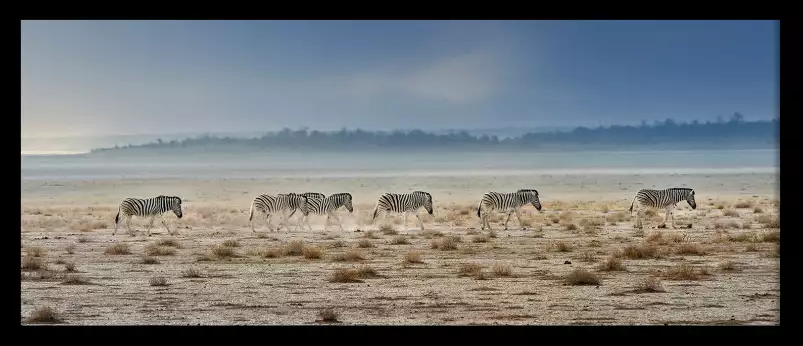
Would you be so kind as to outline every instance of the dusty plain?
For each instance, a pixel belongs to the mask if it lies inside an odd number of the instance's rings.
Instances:
[[[21,180],[21,323],[61,323],[75,325],[136,325],[311,324],[330,323],[356,325],[528,324],[532,325],[779,324],[780,239],[777,174],[450,176],[326,178],[95,180]],[[293,215],[289,229],[271,232],[258,217],[254,233],[247,222],[250,202],[258,193],[303,192],[353,193],[355,213],[339,210],[343,231],[333,222],[323,231],[324,216],[313,217],[313,230],[293,229],[299,215]],[[165,214],[166,223],[177,234],[168,234],[157,218],[150,237],[145,235],[145,219],[133,218],[134,234],[127,233],[124,226],[112,237],[118,202],[127,196],[150,197],[161,194],[182,196],[185,217]],[[698,209],[681,202],[675,213],[676,228],[655,228],[663,219],[664,211],[650,210],[643,230],[634,229],[635,216],[627,211],[638,188],[665,188],[677,185],[696,189]],[[528,206],[522,209],[522,225],[513,214],[504,231],[504,213],[492,216],[493,231],[479,229],[477,202],[486,190],[512,191],[529,187],[541,191],[542,212]],[[370,218],[377,197],[383,192],[407,192],[415,190],[431,191],[436,209],[433,217],[419,210],[425,230],[421,230],[411,214],[406,230],[399,215],[371,225]]]

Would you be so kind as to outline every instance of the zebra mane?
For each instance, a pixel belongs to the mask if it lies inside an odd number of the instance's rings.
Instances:
[[[427,192],[418,190],[413,192],[414,193],[420,193],[426,195],[431,198],[431,194]]]
[[[534,194],[538,195],[538,191],[534,189],[521,189],[516,192],[525,192],[536,193]]]
[[[165,199],[163,198],[170,199],[177,199],[179,204],[183,203],[181,198],[177,196],[172,196],[160,195],[156,197],[159,198]]]
[[[693,190],[692,188],[678,187],[674,188],[670,188],[667,190],[683,191],[688,192],[692,192]]]
[[[328,198],[335,198],[343,196],[349,196],[347,197],[352,198],[352,195],[349,193],[334,193],[327,197]]]

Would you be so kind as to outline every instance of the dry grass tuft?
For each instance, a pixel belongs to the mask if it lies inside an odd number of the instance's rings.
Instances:
[[[675,249],[675,253],[679,255],[695,255],[699,256],[706,255],[706,253],[698,244],[690,243],[684,243]]]
[[[303,241],[299,240],[294,240],[285,245],[284,250],[284,255],[289,256],[298,256],[303,254],[304,245]]]
[[[757,244],[751,243],[745,247],[745,251],[750,252],[755,252],[759,251]]]
[[[176,251],[174,248],[163,246],[161,246],[156,243],[153,243],[148,245],[145,249],[146,254],[149,256],[163,256],[174,255]]]
[[[357,270],[353,269],[341,268],[337,268],[333,273],[328,282],[341,283],[350,283],[363,282],[359,278],[360,276]]]
[[[565,230],[568,231],[576,231],[578,229],[577,225],[573,224],[574,223],[570,223],[565,225]]]
[[[626,267],[625,267],[620,259],[614,256],[610,256],[604,263],[599,264],[598,270],[603,271],[626,271]]]
[[[66,262],[65,264],[64,262],[65,270],[65,271],[70,272],[74,272],[76,268],[75,269],[75,264],[72,262]]]
[[[478,280],[484,280],[485,276],[481,266],[477,264],[473,263],[465,263],[460,266],[458,274],[461,277],[465,277],[467,276],[472,277]]]
[[[345,252],[346,253],[340,254],[332,258],[336,261],[341,261],[351,262],[364,260],[364,257],[360,251],[356,249],[350,249]]]
[[[51,307],[47,306],[41,306],[32,311],[26,319],[26,322],[31,323],[60,323],[63,321],[60,317]]]
[[[606,221],[613,224],[626,221],[628,220],[629,216],[627,213],[623,212],[617,212],[612,214],[608,214],[606,217]]]
[[[671,242],[676,243],[682,243],[687,241],[688,240],[688,236],[686,234],[682,233],[673,233],[669,238]]]
[[[442,237],[443,235],[443,233],[439,231],[431,230],[426,230],[420,233],[425,239],[429,239],[433,238]]]
[[[81,236],[77,238],[77,242],[80,243],[86,243],[90,241],[89,237]]]
[[[160,246],[166,246],[170,247],[181,248],[181,246],[176,239],[172,238],[166,238],[168,239],[163,239],[159,240],[156,244]],[[225,241],[224,244],[225,246]]]
[[[25,248],[26,255],[32,257],[44,257],[45,253],[46,253],[44,249],[40,247],[27,247],[29,248]]]
[[[659,250],[657,246],[647,243],[649,244],[633,245],[629,245],[622,250],[622,255],[629,259],[639,259],[660,258]]]
[[[319,259],[323,257],[323,250],[317,247],[313,246],[305,246],[303,250],[302,249],[303,256],[304,258],[309,259]]]
[[[415,251],[411,251],[411,252],[406,253],[404,257],[404,263],[411,264],[417,264],[424,263],[421,258],[421,256],[419,252]]]
[[[431,249],[437,249],[443,251],[457,250],[457,242],[454,236],[449,236],[451,237],[446,237],[433,241],[431,245]]]
[[[730,217],[739,217],[739,213],[736,210],[730,209],[728,210],[723,211],[723,216]]]
[[[104,253],[108,255],[124,255],[131,254],[129,245],[126,243],[117,243],[117,244],[107,247]]]
[[[212,255],[220,259],[227,259],[232,257],[236,257],[236,254],[234,248],[227,246],[222,245],[218,245],[212,248]]]
[[[394,237],[391,241],[391,244],[395,245],[399,245],[410,244],[408,240],[405,236],[400,236],[402,235]]]
[[[193,267],[191,267],[186,269],[181,273],[182,277],[189,278],[197,278],[201,277],[201,275],[200,270],[197,269]]]
[[[755,242],[758,240],[755,235],[756,234],[746,232],[733,236],[734,235],[729,235],[728,234],[727,239],[732,242]]]
[[[554,244],[557,252],[568,252],[572,251],[572,246],[564,242],[560,241],[561,242],[557,242]]]
[[[61,284],[68,285],[87,285],[91,284],[89,280],[81,276],[73,274],[67,276],[62,280]]]
[[[379,229],[380,232],[386,235],[394,235],[398,234],[398,232],[393,225],[386,224],[380,226]]]
[[[368,266],[361,266],[356,269],[358,277],[363,279],[380,277],[377,273],[372,267]]]
[[[567,275],[565,279],[566,283],[570,285],[599,285],[601,282],[600,278],[596,275],[586,270],[581,268],[577,268]]]
[[[703,269],[698,269],[687,263],[682,263],[666,270],[665,277],[670,280],[697,280],[701,279],[703,275],[708,275],[707,271]]]
[[[363,238],[368,239],[379,239],[379,236],[375,235],[373,231],[367,231],[363,233]]]
[[[637,288],[630,292],[637,293],[659,293],[666,292],[660,280],[661,279],[651,276],[645,279]]]
[[[74,245],[76,244],[70,244],[65,247],[65,252],[68,254],[73,254],[76,246]]]
[[[279,258],[283,256],[284,254],[284,250],[282,249],[271,248],[269,249],[263,249],[259,251],[259,255],[263,258]]]
[[[150,286],[167,286],[168,284],[166,278],[159,276],[155,277],[152,277],[149,281]]]
[[[472,237],[472,242],[475,243],[484,243],[488,242],[488,237],[484,235],[476,235]]]
[[[148,256],[143,256],[141,259],[140,263],[143,264],[159,264],[160,262],[156,258]]]
[[[760,224],[765,228],[780,228],[780,221],[778,216],[765,215],[761,215],[756,218],[756,222]]]
[[[758,206],[756,206],[753,210],[754,213],[756,214],[760,214],[764,213],[764,209]]]
[[[661,244],[662,243],[666,243],[666,239],[664,239],[663,234],[663,232],[659,231],[655,231],[657,232],[652,232],[649,236],[645,237],[647,242],[652,242]]]
[[[369,248],[374,247],[374,246],[369,239],[360,239],[358,243],[358,247],[361,248]]]
[[[596,258],[592,252],[587,252],[589,251],[585,252],[581,255],[580,260],[584,262],[595,262],[596,260]]]
[[[512,267],[510,265],[501,263],[495,263],[492,267],[492,271],[496,277],[506,277],[511,276],[512,271]]]
[[[769,231],[771,232],[766,232],[761,235],[761,239],[765,242],[780,242],[780,231]]]
[[[727,260],[719,264],[719,266],[720,270],[725,271],[737,271],[739,270],[735,262],[728,260]]]
[[[345,242],[341,240],[338,240],[331,243],[330,243],[329,247],[332,248],[339,248],[347,246]]]
[[[240,245],[238,240],[236,239],[228,239],[224,241],[223,241],[221,245],[223,246],[230,247],[239,247]]]
[[[335,310],[331,308],[326,308],[319,310],[318,315],[320,319],[320,321],[325,322],[338,322],[338,315],[336,311],[335,313]]]
[[[488,237],[491,238],[497,238],[497,234],[496,231],[492,230],[491,229],[488,233]]]
[[[21,269],[26,270],[41,270],[46,268],[45,264],[40,258],[29,256],[26,255],[23,259],[22,262]]]

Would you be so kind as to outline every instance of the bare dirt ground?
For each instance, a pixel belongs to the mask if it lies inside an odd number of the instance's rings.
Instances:
[[[697,211],[683,202],[675,213],[677,229],[657,229],[664,212],[651,212],[643,230],[634,229],[635,216],[627,212],[635,188],[610,198],[544,199],[541,213],[529,206],[522,209],[523,231],[514,214],[506,231],[502,229],[503,213],[492,217],[494,231],[480,230],[475,202],[453,196],[454,202],[436,204],[434,217],[420,211],[426,230],[420,231],[411,215],[406,231],[397,216],[388,217],[388,225],[368,224],[374,206],[370,198],[356,198],[354,215],[339,209],[344,231],[334,223],[324,232],[322,215],[314,218],[313,231],[296,229],[269,232],[263,219],[257,222],[257,234],[248,225],[249,197],[233,188],[228,197],[213,193],[226,183],[197,185],[181,220],[168,213],[167,224],[179,234],[169,235],[157,219],[150,238],[144,235],[146,220],[135,218],[132,224],[139,232],[128,234],[122,225],[116,236],[111,236],[117,198],[110,186],[86,192],[82,200],[70,182],[32,187],[30,183],[23,191],[21,223],[21,323],[56,322],[85,325],[102,324],[308,324],[312,323],[383,324],[769,324],[779,324],[779,220],[777,195],[764,191],[736,196],[698,192]],[[288,185],[290,191],[333,191]],[[230,204],[233,198],[246,199],[246,203]],[[139,189],[126,184],[127,193]]]

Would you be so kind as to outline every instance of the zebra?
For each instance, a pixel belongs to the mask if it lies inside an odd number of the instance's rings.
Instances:
[[[638,201],[640,205],[636,206],[637,212],[637,217],[636,228],[643,228],[642,215],[646,208],[651,208],[666,209],[666,214],[664,220],[658,227],[662,228],[666,227],[666,221],[671,217],[671,224],[673,229],[675,228],[673,210],[679,202],[686,201],[693,210],[696,209],[695,192],[692,188],[669,188],[664,190],[646,189],[642,189],[638,191],[633,200],[630,207],[629,212],[633,213],[635,201]]]
[[[285,211],[300,208],[304,216],[308,215],[307,204],[307,198],[303,196],[295,194],[289,194],[271,195],[263,194],[256,197],[253,201],[250,209],[249,222],[253,232],[256,232],[253,223],[254,210],[264,214],[270,231],[274,230],[270,221],[271,214],[281,212],[284,222],[277,227],[277,231],[283,226],[288,223],[288,217]]]
[[[520,214],[518,209],[527,204],[531,204],[540,212],[542,208],[539,198],[538,191],[534,189],[521,189],[512,193],[502,193],[493,191],[487,192],[483,195],[478,205],[477,211],[477,215],[481,220],[481,231],[487,227],[490,231],[491,227],[487,214],[495,210],[508,213],[504,225],[504,229],[507,230],[507,224],[513,213],[516,214],[520,226],[522,225]]]
[[[322,199],[326,197],[324,194],[316,192],[306,192],[304,193],[298,194],[309,199],[311,198]],[[299,208],[295,205],[292,211],[288,216],[288,219],[292,217],[294,214]],[[294,193],[290,193],[286,195],[292,195],[296,193]],[[285,195],[283,194],[278,194],[281,195]]]
[[[115,217],[115,228],[112,234],[114,236],[118,228],[121,217],[125,220],[127,230],[131,233],[133,232],[130,226],[130,222],[133,216],[146,217],[150,217],[147,229],[147,235],[151,237],[150,230],[156,217],[160,217],[162,223],[168,231],[168,234],[172,234],[164,219],[164,212],[172,211],[180,220],[183,216],[182,207],[182,198],[175,196],[167,196],[161,195],[156,197],[144,199],[131,197],[123,199],[118,208],[118,212]]]
[[[325,231],[328,226],[330,218],[333,216],[338,223],[341,230],[343,230],[342,223],[335,213],[336,210],[342,206],[346,208],[351,213],[353,213],[352,196],[350,193],[336,193],[324,198],[309,198],[307,201],[308,214],[303,217],[302,218],[301,226],[303,230],[303,221],[305,221],[311,232],[312,228],[309,224],[309,215],[314,214],[321,215],[326,214],[327,216],[324,228]]]
[[[416,212],[421,207],[425,208],[429,215],[433,215],[433,206],[432,197],[430,193],[422,191],[413,191],[415,192],[402,194],[392,193],[385,193],[379,197],[372,218],[372,223],[381,212],[383,215],[383,220],[386,219],[389,212],[403,213],[404,230],[408,231],[407,222],[407,216],[408,212],[413,212],[420,224],[421,230],[424,231],[424,223]]]

